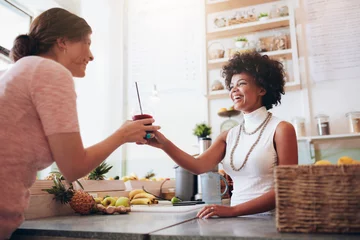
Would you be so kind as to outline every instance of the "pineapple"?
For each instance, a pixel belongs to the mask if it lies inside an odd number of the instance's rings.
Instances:
[[[61,177],[55,176],[54,180],[54,186],[50,189],[43,189],[50,194],[54,194],[54,199],[61,202],[63,204],[69,204],[73,210],[77,213],[79,213],[85,215],[90,213],[95,205],[95,201],[92,196],[87,193],[83,191],[77,191],[73,189],[73,185],[71,183],[69,188],[67,190],[65,186],[61,181]]]
[[[145,176],[145,179],[150,179],[154,177],[155,177],[155,172],[154,174],[153,170],[149,171]]]
[[[105,178],[105,174],[109,172],[109,170],[113,167],[107,164],[108,163],[103,162],[90,173],[88,177],[89,180],[104,180]]]

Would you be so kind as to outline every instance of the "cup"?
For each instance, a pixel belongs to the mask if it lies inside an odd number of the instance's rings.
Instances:
[[[132,116],[132,120],[134,121],[139,120],[150,118],[154,118],[149,114],[136,114]],[[151,131],[146,131],[147,134],[146,135],[144,138],[147,139],[149,139],[148,134],[153,132]],[[145,124],[148,125],[153,125],[151,124]]]
[[[201,177],[202,200],[203,201],[207,204],[221,204],[222,200],[221,200],[223,195],[228,191],[228,183],[226,179],[220,173],[216,172],[208,172],[200,175]],[[225,187],[224,191],[222,193],[221,190],[221,185],[220,180],[224,181]]]

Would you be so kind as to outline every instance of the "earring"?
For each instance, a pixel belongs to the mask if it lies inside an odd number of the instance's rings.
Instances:
[[[65,48],[63,52],[65,56],[66,53],[66,49]]]

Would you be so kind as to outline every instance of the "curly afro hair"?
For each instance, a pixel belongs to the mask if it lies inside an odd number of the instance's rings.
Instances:
[[[236,53],[223,68],[222,75],[225,79],[225,84],[227,89],[230,90],[230,85],[233,75],[238,74],[245,73],[249,74],[254,77],[255,83],[266,90],[266,94],[263,96],[262,101],[263,106],[265,106],[267,110],[271,109],[275,105],[281,104],[281,95],[285,94],[284,90],[285,80],[284,81],[285,74],[283,69],[283,65],[279,62],[271,59],[266,55],[263,56],[256,52],[247,52],[245,53]]]

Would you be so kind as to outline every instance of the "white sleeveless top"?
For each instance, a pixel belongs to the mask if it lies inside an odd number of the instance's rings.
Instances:
[[[231,207],[251,200],[260,196],[274,188],[274,182],[273,169],[276,164],[277,166],[277,154],[274,147],[274,136],[276,128],[281,121],[277,117],[272,116],[264,130],[262,135],[258,143],[250,154],[245,166],[239,171],[234,171],[230,165],[230,155],[236,142],[237,135],[239,134],[240,125],[237,126],[229,130],[226,141],[227,145],[225,158],[222,160],[224,170],[233,179],[233,188],[231,200]],[[246,135],[243,131],[241,132],[239,142],[233,154],[233,163],[236,168],[240,168],[244,161],[247,154],[261,132],[261,129],[252,135]],[[262,107],[249,114],[244,114],[245,128],[248,133],[253,131],[266,119],[268,112],[265,107]]]

